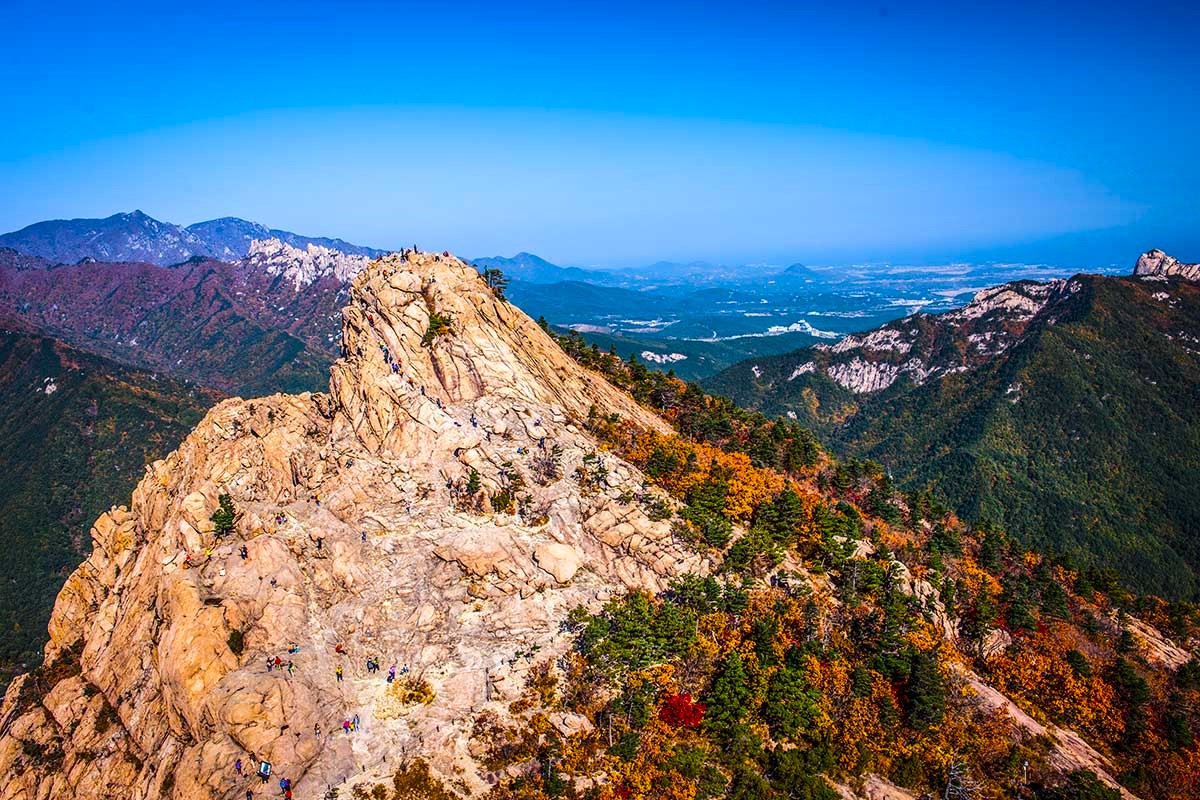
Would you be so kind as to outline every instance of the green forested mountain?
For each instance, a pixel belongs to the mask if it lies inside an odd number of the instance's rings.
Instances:
[[[128,498],[148,462],[172,450],[220,395],[78,351],[53,339],[31,333],[1,331],[0,340],[0,470],[6,485],[0,496],[0,610],[0,681],[6,681],[13,669],[40,661],[49,612],[63,581],[90,550],[89,526],[117,498]]]
[[[995,521],[1024,542],[1043,551],[1061,550],[1081,561],[1117,570],[1132,587],[1170,597],[1195,598],[1200,592],[1200,287],[1180,277],[1181,271],[1144,269],[1140,260],[1137,277],[1116,278],[1082,275],[1048,284],[1012,284],[983,292],[965,308],[937,316],[918,314],[832,345],[743,362],[707,381],[706,387],[751,408],[799,419],[842,455],[872,458],[887,466],[896,482],[908,488],[932,487],[972,521]]]

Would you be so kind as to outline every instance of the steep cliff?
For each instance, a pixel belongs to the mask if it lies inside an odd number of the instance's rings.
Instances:
[[[639,470],[598,448],[580,424],[594,405],[645,430],[665,430],[664,423],[566,356],[536,324],[489,291],[473,268],[453,257],[419,254],[379,259],[355,278],[343,317],[343,357],[333,365],[329,393],[228,400],[218,405],[172,455],[150,466],[130,502],[99,517],[92,531],[93,552],[68,580],[54,608],[45,665],[12,683],[0,709],[0,798],[239,797],[259,782],[248,774],[258,759],[273,764],[272,780],[290,779],[297,798],[320,797],[328,785],[385,778],[404,757],[421,753],[445,779],[468,791],[483,788],[486,775],[473,761],[464,732],[476,712],[510,703],[530,661],[521,655],[566,647],[558,628],[574,606],[595,606],[623,587],[661,588],[676,572],[706,570],[703,558],[674,545],[667,522],[651,521],[629,497],[644,490]],[[238,516],[224,537],[212,520],[221,494],[229,494]],[[359,730],[343,735],[342,722],[354,719]],[[232,768],[241,757],[247,777]],[[394,663],[397,679],[383,678]]]

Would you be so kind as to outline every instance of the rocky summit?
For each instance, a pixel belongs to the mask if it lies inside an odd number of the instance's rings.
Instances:
[[[1135,265],[1134,276],[1152,279],[1164,279],[1175,277],[1193,281],[1200,281],[1200,264],[1196,263],[1186,264],[1181,262],[1159,249],[1152,249],[1141,255]]]
[[[54,607],[44,666],[12,682],[0,708],[0,798],[238,798],[261,785],[254,773],[262,761],[271,764],[270,789],[286,778],[297,798],[321,798],[329,786],[352,786],[390,777],[400,761],[419,753],[442,778],[469,794],[485,790],[490,776],[476,761],[468,734],[475,715],[510,704],[533,664],[568,646],[559,628],[575,606],[595,607],[629,586],[660,590],[674,574],[707,570],[703,557],[674,544],[667,522],[650,520],[628,496],[644,490],[640,471],[599,447],[582,425],[594,408],[626,418],[638,430],[665,432],[664,423],[565,354],[537,324],[489,290],[477,271],[453,256],[409,252],[374,261],[354,278],[343,318],[342,356],[332,367],[328,393],[225,400],[214,408],[173,454],[149,466],[129,505],[115,507],[95,521],[91,556],[70,576]],[[566,728],[586,722],[564,716],[554,722]]]

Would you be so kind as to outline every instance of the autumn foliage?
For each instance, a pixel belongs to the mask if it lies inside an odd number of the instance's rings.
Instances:
[[[690,693],[685,692],[680,694],[670,695],[664,700],[658,712],[659,719],[666,724],[674,728],[697,728],[701,724],[705,708],[704,704],[693,701]]]
[[[475,740],[497,778],[493,800],[563,797],[597,800],[697,800],[704,798],[833,800],[833,785],[874,772],[919,796],[1064,798],[1113,796],[1108,776],[1064,768],[1054,741],[979,696],[976,686],[995,686],[1037,725],[1070,728],[1092,745],[1122,783],[1147,800],[1183,800],[1200,794],[1200,663],[1161,656],[1166,645],[1124,613],[1130,601],[1181,643],[1200,633],[1195,606],[1131,598],[1105,575],[1084,571],[1068,561],[1019,550],[995,526],[968,527],[927,492],[899,493],[877,463],[829,458],[799,426],[744,412],[675,379],[625,362],[568,336],[562,346],[674,424],[674,436],[635,430],[595,409],[585,423],[609,449],[641,468],[649,485],[672,500],[663,506],[647,488],[647,509],[671,519],[674,531],[721,563],[711,576],[682,575],[660,596],[636,591],[570,617],[573,652],[530,673],[526,691],[509,705],[510,721],[481,717]]]

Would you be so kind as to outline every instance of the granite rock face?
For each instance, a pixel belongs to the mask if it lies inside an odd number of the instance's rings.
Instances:
[[[450,255],[410,254],[376,260],[354,278],[343,320],[343,357],[332,367],[329,393],[226,400],[214,408],[174,454],[151,465],[129,503],[100,516],[92,530],[93,552],[66,582],[54,610],[44,666],[12,683],[0,708],[0,800],[44,798],[233,798],[269,790],[288,777],[297,798],[321,798],[328,787],[385,780],[402,760],[420,753],[444,779],[470,795],[487,787],[466,741],[474,716],[486,709],[503,715],[533,663],[568,646],[559,626],[576,605],[594,607],[624,587],[663,588],[674,574],[708,569],[702,558],[673,544],[667,523],[651,521],[629,497],[645,490],[638,469],[599,449],[583,424],[592,408],[626,417],[634,429],[665,430],[663,422],[565,355],[535,323],[491,292],[474,269]],[[230,495],[238,514],[232,533],[219,538],[211,520],[222,493]],[[273,764],[271,784],[261,784],[251,773],[258,759]],[[357,731],[344,733],[343,722],[356,719]]]
[[[1152,249],[1141,255],[1135,265],[1134,273],[1135,277],[1152,278],[1166,278],[1177,277],[1192,281],[1200,281],[1200,263],[1186,264],[1158,249]]]

